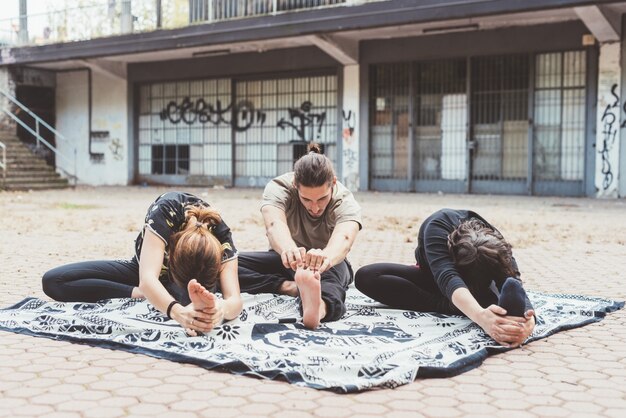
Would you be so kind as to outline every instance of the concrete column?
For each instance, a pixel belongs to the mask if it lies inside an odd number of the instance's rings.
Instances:
[[[121,20],[120,24],[121,26],[120,31],[121,29],[121,34],[127,34],[133,32],[133,20],[131,4],[131,0],[121,0]]]
[[[346,187],[352,191],[358,190],[359,180],[359,77],[359,65],[344,65],[343,76],[342,140],[342,153],[341,157],[342,165],[342,176],[341,181]]]
[[[597,192],[597,197],[617,197],[618,189],[620,145],[620,115],[621,111],[620,88],[621,83],[620,56],[620,42],[602,44],[600,48],[599,63],[598,95],[596,141],[596,161],[595,184]]]
[[[27,0],[20,0],[19,5],[19,15],[20,13],[19,20],[20,22],[18,36],[18,43],[21,45],[25,45],[29,43],[28,27],[27,6]]]
[[[621,62],[621,99],[621,106],[620,115],[621,113],[619,140],[620,144],[619,157],[620,162],[619,165],[618,188],[618,196],[622,198],[626,197],[626,70],[626,55],[624,52],[626,48],[626,40],[625,31],[622,30],[621,51],[620,64]],[[622,20],[626,23],[626,16],[623,16]]]
[[[14,75],[7,66],[2,66],[4,67],[0,67],[0,89],[8,94],[13,97],[15,97],[15,86]],[[0,118],[0,123],[5,126],[13,128],[16,126],[16,122],[8,116],[2,112]],[[0,96],[0,109],[7,109],[12,111],[13,107],[14,107],[13,103],[3,96]]]

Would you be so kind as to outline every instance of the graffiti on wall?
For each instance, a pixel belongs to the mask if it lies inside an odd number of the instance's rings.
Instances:
[[[167,105],[160,113],[160,120],[168,120],[173,124],[177,124],[181,122],[191,125],[197,122],[203,124],[210,123],[214,125],[224,124],[229,125],[237,132],[243,132],[249,129],[255,122],[262,126],[265,122],[266,118],[266,113],[255,109],[254,105],[249,101],[243,100],[235,104],[232,103],[225,107],[218,98],[215,105],[206,102],[203,98],[199,98],[193,101],[188,97],[184,97],[180,103],[171,100]]]
[[[114,159],[119,161],[123,160],[123,154],[122,156],[123,148],[123,147],[119,138],[114,138],[109,145],[109,148],[112,154]]]
[[[350,110],[342,110],[342,125],[343,153],[343,162],[345,167],[350,171],[357,166],[357,153],[352,147],[355,143],[355,138],[356,114]]]
[[[296,131],[297,138],[302,141],[317,140],[319,139],[326,117],[326,112],[314,113],[311,111],[313,106],[310,101],[306,101],[301,104],[300,108],[288,108],[289,120],[282,118],[278,121],[277,126],[284,130],[286,128],[291,128]],[[315,138],[306,138],[306,131],[310,126],[315,134]]]
[[[612,150],[615,144],[618,132],[617,127],[618,123],[616,123],[618,118],[613,109],[619,108],[619,104],[620,100],[619,96],[616,92],[618,85],[614,83],[610,91],[613,99],[605,108],[601,118],[602,127],[601,136],[602,140],[600,149],[598,151],[601,157],[602,186],[604,191],[608,190],[614,180],[610,158]]]

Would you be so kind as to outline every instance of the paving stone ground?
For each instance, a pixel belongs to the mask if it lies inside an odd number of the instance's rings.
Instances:
[[[386,416],[393,417],[626,417],[626,310],[620,310],[600,322],[557,334],[515,350],[488,358],[481,367],[452,378],[425,379],[391,390],[376,390],[346,395],[297,387],[287,383],[243,377],[134,354],[9,333],[0,331],[0,417],[105,417],[140,416],[163,417],[310,417]],[[472,208],[494,223],[512,243],[527,288],[539,291],[576,293],[626,300],[626,200],[384,193],[366,192],[356,194],[363,207],[365,225],[349,257],[355,267],[378,261],[412,262],[415,237],[421,220],[440,207]],[[40,287],[40,275],[53,266],[80,260],[129,257],[148,204],[167,189],[146,187],[100,188],[36,192],[0,192],[0,306],[8,306],[28,296],[45,297]],[[260,189],[223,190],[189,189],[217,206],[232,229],[239,250],[267,249],[259,207]]]

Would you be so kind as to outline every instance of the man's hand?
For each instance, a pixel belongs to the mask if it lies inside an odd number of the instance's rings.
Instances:
[[[330,261],[329,257],[325,254],[323,250],[319,249],[311,249],[306,253],[304,266],[315,272],[323,273],[330,268]]]
[[[306,251],[304,247],[297,247],[285,250],[281,253],[281,259],[284,267],[289,268],[295,271],[300,265],[300,267],[304,266],[305,261]]]

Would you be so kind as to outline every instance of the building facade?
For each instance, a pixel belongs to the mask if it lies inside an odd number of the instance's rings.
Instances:
[[[317,141],[335,164],[341,181],[353,190],[626,197],[626,146],[621,146],[626,117],[622,25],[626,2],[604,1],[404,1],[264,1],[188,0],[165,7],[159,0],[156,9],[140,9],[141,1],[122,1],[106,3],[115,33],[73,39],[50,36],[61,32],[52,26],[43,42],[22,29],[15,42],[7,42],[0,53],[1,89],[47,116],[64,138],[52,138],[61,155],[77,154],[76,175],[80,184],[154,184],[206,186],[263,187],[270,178],[288,170],[310,141]],[[165,16],[179,13],[182,6],[187,20],[180,27],[164,28]],[[56,164],[71,172],[70,162],[56,157]],[[155,27],[150,27],[139,16],[155,16]],[[42,104],[42,96],[54,98]]]

